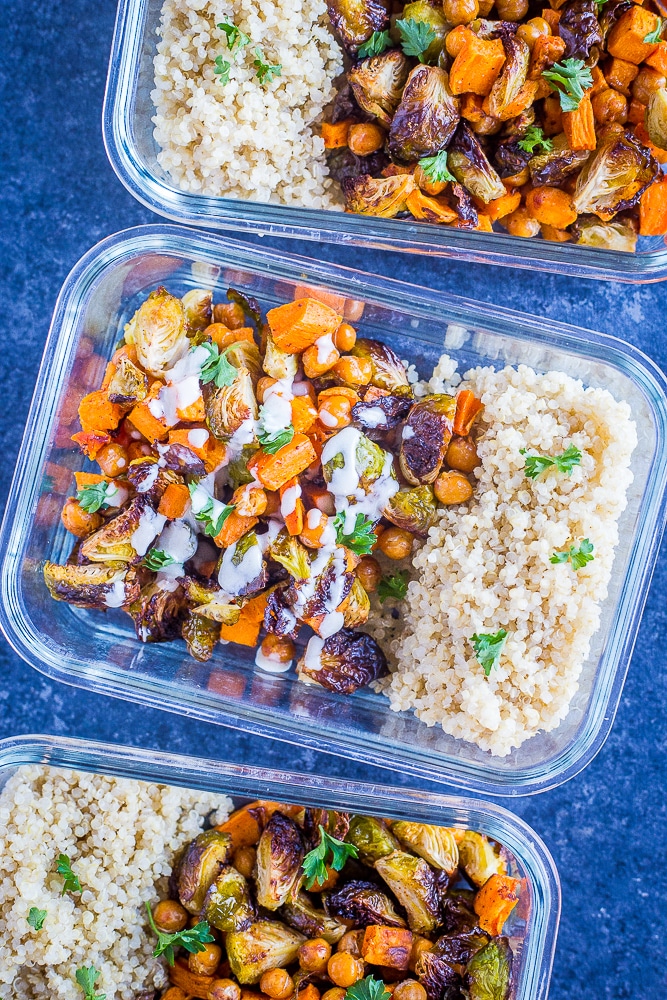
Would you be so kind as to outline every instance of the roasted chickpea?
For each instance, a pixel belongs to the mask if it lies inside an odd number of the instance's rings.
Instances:
[[[135,460],[144,458],[150,456],[152,453],[152,449],[148,443],[139,441],[133,441],[128,445],[127,450],[128,464]]]
[[[353,385],[367,385],[371,380],[373,373],[373,365],[370,359],[345,356],[340,359],[334,367],[334,371],[339,378]]]
[[[208,993],[207,1000],[240,1000],[241,990],[238,984],[234,981],[230,979],[216,979],[210,986]]]
[[[447,187],[447,181],[430,180],[422,167],[418,164],[415,169],[414,174],[414,178],[417,185],[421,191],[430,196],[436,196],[442,193]]]
[[[213,975],[217,969],[222,957],[222,950],[220,946],[214,943],[205,943],[204,950],[195,954],[190,954],[188,958],[188,966],[191,972],[200,975]]]
[[[479,16],[479,5],[478,0],[443,0],[442,7],[445,18],[451,24],[455,26],[469,23]]]
[[[340,354],[331,340],[331,347],[323,343],[317,343],[307,348],[302,355],[302,361],[305,374],[307,378],[312,379],[316,378],[331,370],[339,360]]]
[[[628,112],[628,102],[626,97],[618,91],[608,88],[594,95],[591,99],[592,108],[595,120],[600,124],[606,124],[613,122],[623,123],[627,120]]]
[[[395,560],[400,560],[409,556],[412,551],[414,539],[413,535],[407,530],[392,526],[383,531],[379,538],[378,545],[379,549],[389,558]]]
[[[494,5],[494,0],[479,0],[479,18],[487,18],[489,15]]]
[[[287,663],[293,659],[295,655],[295,650],[294,643],[288,637],[269,634],[263,640],[261,644],[261,649],[262,653],[266,658],[282,664]]]
[[[321,424],[328,430],[337,430],[349,425],[351,422],[351,402],[347,397],[340,395],[329,396],[321,402],[318,411],[318,417]]]
[[[249,517],[262,515],[266,511],[267,503],[267,496],[265,491],[258,485],[254,484],[245,484],[237,488],[233,495],[231,503],[236,507],[236,512],[240,515]]]
[[[188,911],[176,900],[168,899],[158,902],[153,911],[153,918],[158,929],[166,933],[175,933],[181,931],[186,927],[189,917]]]
[[[129,464],[128,455],[126,449],[116,442],[110,442],[101,449],[97,454],[96,459],[103,473],[110,477],[115,477],[124,473],[127,469]]]
[[[324,974],[327,969],[327,965],[332,952],[331,945],[322,938],[315,938],[305,942],[300,948],[298,954],[299,964],[304,971]]]
[[[498,16],[501,20],[512,21],[517,22],[523,20],[528,12],[529,4],[528,0],[496,0],[495,6]]]
[[[356,957],[361,957],[361,948],[365,931],[363,930],[352,930],[345,933],[338,943],[337,947],[337,951],[342,952],[348,952]]]
[[[456,58],[465,45],[467,39],[470,37],[469,32],[471,30],[462,25],[454,27],[446,36],[445,41],[445,47],[447,52],[452,58]]]
[[[258,380],[256,393],[258,401],[262,404],[267,389],[271,386],[276,384],[276,379],[267,376],[263,376]]]
[[[335,346],[340,353],[351,350],[356,341],[356,330],[348,323],[341,323],[334,334],[333,340]]]
[[[517,37],[520,37],[528,46],[531,51],[539,36],[551,36],[551,29],[547,21],[541,17],[535,17],[520,25],[517,31]]]
[[[289,973],[284,969],[276,968],[263,973],[260,980],[260,990],[275,1000],[286,1000],[294,993],[295,985],[293,980]]]
[[[446,455],[446,462],[450,469],[457,470],[464,473],[472,473],[479,464],[479,459],[475,443],[468,437],[455,437],[451,439]]]
[[[356,568],[355,572],[361,584],[367,592],[374,592],[378,587],[382,574],[381,567],[375,558],[367,555],[362,558]]]
[[[345,1000],[346,990],[339,987],[333,987],[325,992],[322,996],[321,1000]]]
[[[251,878],[255,870],[256,856],[256,851],[254,847],[249,846],[240,847],[235,851],[232,859],[232,863],[239,873],[246,878]]]
[[[368,155],[382,148],[385,140],[385,132],[379,125],[372,123],[361,123],[351,125],[348,134],[348,146],[351,152],[357,155],[362,156]]]
[[[242,328],[245,324],[245,317],[242,306],[235,302],[219,303],[213,306],[213,316],[214,322],[223,324],[229,329],[237,329]]]
[[[427,993],[423,986],[418,982],[414,980],[405,980],[396,984],[392,995],[397,1000],[427,1000]]]
[[[461,472],[446,472],[440,474],[433,485],[435,495],[439,502],[446,505],[457,504],[465,502],[471,498],[473,494],[473,489],[468,479]]]
[[[632,97],[644,104],[648,105],[653,94],[665,88],[667,82],[666,77],[657,70],[649,66],[642,66],[631,86]]]
[[[299,1000],[320,1000],[320,991],[314,984],[310,983],[299,991]]]
[[[521,206],[513,212],[499,220],[500,224],[511,234],[519,237],[528,238],[538,235],[540,231],[540,223],[530,214],[525,206]]]
[[[413,935],[412,946],[409,961],[409,968],[414,972],[418,960],[423,952],[432,950],[433,944],[429,939],[416,934]]]
[[[180,987],[174,986],[170,986],[162,995],[161,1000],[189,1000],[189,994],[186,994]]]
[[[69,497],[62,510],[61,515],[62,522],[66,529],[68,531],[77,537],[84,537],[96,530],[102,525],[103,519],[99,513],[95,512],[88,512],[83,509],[75,498]]]
[[[360,979],[364,977],[364,962],[349,952],[345,951],[340,951],[331,956],[328,962],[327,971],[330,978],[336,985],[347,989]]]

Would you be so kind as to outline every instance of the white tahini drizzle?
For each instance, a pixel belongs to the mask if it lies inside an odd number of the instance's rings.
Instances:
[[[130,539],[130,543],[137,555],[144,556],[153,541],[162,529],[166,521],[166,517],[158,513],[148,506],[141,513],[138,524]]]
[[[157,398],[149,401],[149,411],[158,419],[163,419],[168,427],[174,426],[180,419],[177,410],[183,410],[197,402],[201,395],[200,378],[202,368],[209,356],[209,352],[201,345],[192,349],[167,372],[167,384],[161,389]]]
[[[115,581],[104,595],[104,602],[107,607],[112,608],[118,608],[122,606],[126,599],[126,591],[124,578]]]
[[[139,493],[144,493],[149,491],[155,483],[158,477],[160,467],[157,462],[152,462],[149,467],[141,482],[137,483],[136,490]]]
[[[228,594],[239,596],[261,574],[263,561],[262,549],[259,544],[253,544],[248,547],[240,560],[235,560],[238,542],[224,550],[218,575],[218,581]]]
[[[375,428],[387,425],[387,418],[385,413],[380,406],[365,408],[363,414],[363,423],[370,428]]]
[[[255,664],[264,671],[271,673],[283,673],[288,671],[292,665],[292,660],[282,662],[274,658],[270,658],[264,655],[260,646],[257,650],[255,658]]]
[[[282,517],[286,518],[295,512],[297,505],[297,500],[301,497],[302,493],[301,487],[298,482],[292,486],[285,490],[281,498],[281,506],[280,508]]]
[[[194,448],[203,448],[206,444],[210,436],[209,431],[205,428],[194,428],[188,431],[188,443]]]
[[[312,636],[307,645],[303,660],[304,667],[308,670],[314,672],[318,672],[322,667],[322,653],[324,644],[324,640],[317,636]]]
[[[197,542],[196,535],[189,523],[182,519],[177,519],[166,524],[154,546],[172,558],[175,562],[160,570],[160,576],[166,578],[174,578],[183,575],[185,562],[192,558],[197,549]]]

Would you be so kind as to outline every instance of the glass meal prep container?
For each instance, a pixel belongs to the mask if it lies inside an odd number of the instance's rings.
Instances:
[[[8,640],[25,660],[52,678],[95,691],[412,774],[434,781],[499,795],[524,794],[553,787],[579,771],[592,759],[610,730],[621,693],[664,524],[667,471],[667,401],[664,375],[635,349],[614,339],[340,267],[263,249],[206,233],[158,225],[130,230],[106,239],[84,256],[68,278],[57,304],[9,498],[0,544],[3,552],[1,622]],[[60,522],[61,507],[73,488],[72,471],[91,467],[70,439],[77,429],[78,400],[98,385],[124,325],[151,290],[162,284],[178,296],[191,287],[212,287],[218,301],[231,283],[257,298],[264,310],[294,297],[295,285],[304,283],[366,302],[362,320],[354,323],[362,335],[379,338],[428,376],[442,352],[448,324],[454,325],[445,344],[463,371],[479,363],[526,363],[540,370],[557,369],[607,389],[630,404],[641,437],[632,459],[634,480],[619,527],[620,538],[610,588],[570,712],[558,729],[532,737],[506,757],[497,757],[422,723],[409,712],[393,713],[386,698],[365,688],[348,697],[297,680],[295,672],[271,675],[255,666],[255,649],[220,643],[208,664],[190,659],[183,642],[140,644],[130,617],[119,610],[85,610],[52,600],[41,576],[45,558],[59,563],[68,558],[73,541]]]
[[[551,242],[540,239],[524,239],[504,233],[467,232],[447,226],[350,214],[341,212],[290,207],[208,196],[182,191],[156,161],[159,149],[154,139],[152,119],[155,112],[150,95],[153,88],[153,59],[158,39],[156,34],[163,0],[120,0],[112,45],[103,116],[104,141],[110,161],[121,182],[146,207],[170,220],[201,227],[356,245],[555,272],[580,277],[607,279],[636,283],[667,279],[667,245],[664,237],[639,237],[636,254]]]
[[[280,771],[87,741],[32,734],[0,740],[0,790],[21,765],[38,764],[159,783],[230,795],[236,806],[258,799],[339,809],[350,812],[476,830],[501,843],[508,855],[508,874],[526,880],[527,890],[503,928],[513,951],[513,1000],[547,1000],[560,914],[560,882],[552,856],[535,832],[518,817],[491,802],[393,787],[349,781],[317,775]]]

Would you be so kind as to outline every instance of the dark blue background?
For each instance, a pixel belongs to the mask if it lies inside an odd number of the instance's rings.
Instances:
[[[0,453],[4,459],[0,488],[3,501],[15,460],[53,305],[66,274],[82,253],[103,236],[153,218],[125,192],[107,164],[100,132],[101,107],[115,8],[113,1],[67,0],[50,4],[0,2],[0,172]],[[554,792],[509,803],[546,840],[559,868],[563,890],[563,910],[551,992],[552,1000],[658,1000],[665,996],[665,873],[667,810],[662,793],[665,781],[667,672],[665,660],[667,557],[663,546],[620,709],[611,738],[585,773]],[[0,736],[31,732],[63,734],[376,781],[402,783],[402,776],[361,766],[92,695],[51,683],[23,663],[0,639]],[[441,262],[345,248],[344,263],[610,333],[633,342],[666,367],[665,315],[667,284],[639,287],[569,280],[536,273]],[[344,260],[334,246],[289,243],[287,249],[331,260]]]

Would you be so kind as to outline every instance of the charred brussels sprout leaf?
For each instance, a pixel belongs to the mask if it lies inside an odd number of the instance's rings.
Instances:
[[[348,177],[341,182],[346,201],[346,209],[351,212],[386,218],[392,218],[407,210],[407,197],[415,188],[415,182],[412,173],[379,178],[373,178],[367,175]]]
[[[419,955],[415,968],[417,978],[426,991],[428,1000],[441,1000],[452,995],[449,991],[455,989],[453,996],[461,996],[458,989],[461,985],[461,978],[448,960],[429,951],[424,951]]]
[[[530,60],[530,49],[523,39],[509,32],[503,32],[502,41],[505,52],[506,59],[500,74],[494,83],[488,97],[488,115],[502,120],[511,116],[511,106],[520,93],[526,82]]]
[[[195,289],[190,289],[182,299],[185,315],[186,328],[190,333],[202,331],[212,323],[212,294],[211,290]]]
[[[207,662],[213,654],[216,644],[220,637],[220,623],[207,616],[189,611],[182,625],[181,634],[186,643],[189,654],[199,662]],[[240,609],[235,609],[238,613],[237,621],[240,616]]]
[[[611,127],[583,168],[578,178],[573,199],[574,207],[579,214],[591,213],[607,221],[619,212],[627,210],[638,202],[644,190],[658,174],[659,168],[649,151],[633,136],[619,128]]]
[[[386,825],[379,819],[367,816],[352,816],[347,836],[347,840],[357,848],[361,860],[368,864],[373,864],[381,858],[399,849],[400,844]]]
[[[663,87],[654,92],[650,98],[646,114],[646,126],[651,142],[661,150],[667,150],[667,89]]]
[[[168,445],[162,457],[164,459],[165,467],[182,475],[189,475],[199,477],[203,477],[206,473],[205,463],[191,448],[175,442]]]
[[[372,368],[371,385],[389,391],[392,395],[412,399],[413,392],[408,381],[406,369],[401,361],[395,353],[389,346],[378,341],[366,338],[359,338],[349,353],[356,357],[372,361]]]
[[[227,597],[219,587],[212,581],[187,576],[182,579],[182,583],[187,599],[197,606],[191,609],[193,615],[204,617],[220,624],[231,625],[238,621],[241,609],[236,605],[227,603]]]
[[[477,226],[479,219],[478,213],[475,207],[470,194],[460,183],[452,183],[450,190],[450,198],[455,211],[462,225]]]
[[[348,73],[348,79],[357,104],[362,110],[378,119],[379,122],[388,127],[399,103],[410,69],[408,59],[398,50],[394,49],[364,60],[351,68]]]
[[[127,610],[134,622],[137,638],[144,643],[169,641],[181,636],[182,623],[187,611],[183,603],[183,594],[180,588],[173,591],[164,589],[157,583],[153,582],[143,588],[137,600],[130,604]]]
[[[247,930],[253,923],[255,916],[255,911],[246,880],[233,866],[225,866],[214,882],[209,888],[205,897],[200,917],[207,921],[210,925],[223,932]]]
[[[439,394],[426,397],[413,405],[409,414],[404,428],[399,459],[401,470],[407,481],[415,486],[434,482],[442,466],[453,431],[453,425],[456,409],[456,399],[446,394]],[[413,433],[406,436],[407,428]]]
[[[590,215],[583,215],[578,218],[571,231],[575,242],[582,245],[629,252],[635,252],[638,236],[636,224],[633,219],[616,219],[612,221],[604,222],[596,216]]]
[[[332,28],[339,36],[347,49],[354,51],[371,37],[374,32],[383,30],[387,26],[389,5],[381,0],[328,0],[327,9]]]
[[[447,935],[453,935],[461,937],[479,933],[478,918],[474,911],[474,903],[475,893],[469,890],[450,890],[441,903],[442,915],[442,928]],[[439,954],[444,953],[444,943],[442,938],[436,942],[435,951]]]
[[[257,419],[258,409],[250,372],[246,367],[239,369],[236,377],[231,385],[218,387],[212,382],[203,387],[206,416],[208,426],[216,438],[224,440],[228,439],[249,419]]]
[[[398,839],[403,847],[414,852],[434,867],[450,874],[454,873],[458,867],[459,855],[457,842],[453,830],[443,827],[405,821],[397,821],[392,826],[392,831]]]
[[[597,15],[603,40],[606,40],[607,36],[618,19],[628,10],[632,9],[632,0],[606,0],[598,9]]]
[[[422,158],[433,156],[448,145],[460,121],[459,100],[450,93],[447,73],[438,67],[430,66],[418,66],[411,71],[404,89],[401,100],[392,120],[389,135],[389,152],[393,159],[409,163]]]
[[[511,952],[506,938],[499,938],[491,941],[471,958],[466,968],[464,980],[470,1000],[508,1000],[510,993],[511,969]]]
[[[443,936],[434,944],[433,952],[438,958],[442,958],[451,965],[466,965],[473,955],[488,943],[489,938],[485,933],[465,933],[458,936]]]
[[[242,985],[256,984],[264,972],[276,968],[285,968],[295,961],[300,947],[307,938],[278,921],[261,920],[253,924],[247,930],[227,933],[225,942],[229,964],[233,973]]]
[[[437,519],[437,506],[432,488],[426,484],[412,489],[399,490],[389,501],[383,512],[383,516],[397,526],[405,529],[424,538]]]
[[[410,400],[403,396],[387,395],[372,400],[356,403],[352,409],[352,418],[356,424],[367,430],[385,431],[397,427],[410,410]]]
[[[558,26],[558,33],[560,37],[566,44],[564,58],[577,58],[589,63],[596,62],[599,56],[599,47],[603,44],[603,40],[599,22],[597,18],[597,8],[594,0],[573,0],[561,9],[561,15]]]
[[[139,363],[149,374],[159,377],[186,354],[190,346],[186,333],[185,311],[182,301],[169,294],[165,288],[161,287],[146,298],[126,328],[126,342],[135,344]]]
[[[479,142],[467,125],[463,121],[459,126],[450,145],[448,155],[449,168],[458,181],[469,190],[471,194],[486,203],[501,197],[505,194],[505,188],[500,178],[486,156]]]
[[[344,628],[323,641],[318,666],[313,666],[309,661],[309,657],[305,656],[298,663],[298,676],[313,681],[330,690],[338,693],[351,694],[355,691],[384,675],[387,670],[386,658],[380,647],[372,636]]]
[[[504,874],[506,869],[505,863],[492,843],[483,834],[468,830],[459,843],[459,851],[460,863],[469,879],[480,889],[492,874]]]
[[[295,898],[285,904],[281,911],[283,918],[288,925],[303,934],[309,939],[322,938],[332,945],[339,941],[347,930],[347,926],[325,912],[316,908],[312,903],[310,897],[303,892],[299,892]]]
[[[552,138],[552,149],[533,156],[529,161],[528,165],[532,180],[535,185],[560,186],[567,177],[577,172],[590,156],[590,151],[574,151],[569,148],[568,140],[564,132]]]
[[[501,178],[510,177],[521,172],[529,163],[532,154],[522,146],[518,138],[514,136],[500,141],[495,149],[494,158],[494,163]]]
[[[201,912],[207,892],[220,873],[222,867],[228,863],[232,848],[231,838],[226,833],[212,829],[199,834],[187,847],[180,862],[177,880],[178,895],[181,903],[190,913],[197,915]]]
[[[257,849],[257,870],[256,879],[258,904],[269,910],[275,910],[286,902],[300,874],[304,851],[299,829],[292,819],[279,812],[275,812],[271,817],[261,835]]]
[[[129,563],[137,563],[143,558],[144,552],[138,553],[134,547],[137,529],[141,528],[142,539],[152,533],[151,541],[156,537],[164,524],[165,518],[157,514],[144,495],[137,495],[129,505],[97,531],[85,539],[81,547],[81,552],[85,559],[95,562],[122,561]]]
[[[249,296],[238,290],[230,287],[226,294],[228,300],[235,303],[241,307],[245,316],[249,319],[257,326],[261,325],[262,319],[261,308],[258,301],[253,297]]]
[[[269,547],[269,554],[272,559],[282,565],[295,580],[307,580],[310,575],[310,562],[307,550],[296,537],[291,535],[283,528]]]
[[[327,912],[344,920],[352,921],[354,926],[359,928],[374,925],[394,927],[405,927],[405,921],[397,914],[389,897],[376,885],[370,882],[356,880],[348,883],[340,889],[327,894],[325,902]]]
[[[409,927],[415,932],[429,935],[437,927],[439,920],[439,897],[434,873],[425,861],[399,850],[379,859],[375,863],[376,869],[406,911]]]
[[[148,392],[148,377],[126,357],[121,357],[111,380],[107,388],[109,400],[120,405],[129,405],[145,399]]]
[[[344,616],[344,624],[346,628],[351,629],[357,627],[366,623],[370,614],[370,598],[358,578],[355,577],[348,595],[344,602],[340,606],[340,610]]]
[[[133,570],[129,571],[123,562],[113,562],[95,565],[60,565],[50,562],[46,562],[43,569],[44,579],[51,596],[56,600],[67,602],[79,607],[103,609],[107,607],[125,607],[139,597],[140,585]]]

